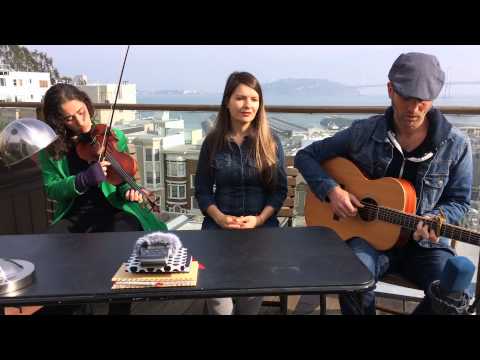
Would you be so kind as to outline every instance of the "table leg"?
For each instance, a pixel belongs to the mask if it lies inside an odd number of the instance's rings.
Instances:
[[[131,302],[113,302],[109,304],[108,316],[109,315],[130,315],[131,309]]]
[[[324,294],[320,294],[320,315],[326,315],[327,308],[326,307],[326,295]]]

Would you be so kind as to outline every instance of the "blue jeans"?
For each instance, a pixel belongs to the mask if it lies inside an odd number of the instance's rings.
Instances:
[[[378,251],[371,246],[362,238],[356,237],[351,239],[346,242],[360,260],[370,271],[374,275],[375,283],[388,272],[394,272],[399,273],[425,291],[433,281],[438,280],[448,259],[456,254],[449,248],[426,248],[419,245],[413,241],[409,241],[403,248],[396,248],[386,251]],[[373,289],[364,293],[348,294],[343,294],[339,296],[341,310],[344,315],[375,315],[375,295]],[[432,313],[429,297],[425,297],[415,310],[413,314],[427,314]]]

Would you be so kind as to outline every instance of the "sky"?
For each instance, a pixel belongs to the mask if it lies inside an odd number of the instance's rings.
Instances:
[[[138,90],[147,90],[186,89],[210,92],[222,92],[228,75],[233,71],[250,71],[260,80],[261,84],[285,78],[309,78],[326,79],[349,85],[382,84],[387,82],[387,75],[392,63],[401,53],[413,51],[430,53],[437,57],[447,76],[447,81],[480,81],[480,46],[476,45],[424,45],[336,45],[198,45],[192,46],[182,45],[131,45],[123,79],[136,84]],[[35,49],[47,53],[61,74],[70,77],[80,74],[86,74],[89,82],[117,83],[127,46],[110,45],[23,45],[31,50]]]

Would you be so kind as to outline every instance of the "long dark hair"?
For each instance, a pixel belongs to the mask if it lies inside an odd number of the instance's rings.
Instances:
[[[44,121],[55,131],[59,138],[46,149],[53,158],[58,159],[69,151],[74,145],[72,138],[75,135],[64,125],[64,115],[61,108],[64,103],[73,100],[81,101],[85,104],[88,110],[90,117],[93,121],[95,111],[91,100],[87,94],[76,87],[69,84],[59,83],[49,88],[46,93],[43,100],[43,109]]]
[[[277,158],[276,157],[276,143],[272,135],[268,122],[264,105],[262,90],[259,81],[251,74],[247,72],[233,72],[228,78],[225,86],[220,110],[218,114],[213,128],[205,140],[209,146],[210,150],[209,162],[212,162],[215,157],[215,154],[225,147],[228,142],[228,137],[232,130],[230,114],[227,106],[232,95],[237,87],[241,84],[245,85],[255,90],[259,96],[259,107],[255,117],[250,127],[253,144],[250,150],[250,156],[255,160],[257,169],[261,176],[262,181],[268,188],[272,189],[276,181],[275,174]]]

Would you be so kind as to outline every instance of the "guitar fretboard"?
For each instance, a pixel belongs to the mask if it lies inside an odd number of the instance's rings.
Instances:
[[[427,219],[417,215],[409,214],[404,213],[398,210],[392,209],[371,204],[364,203],[365,207],[358,210],[365,214],[368,219],[376,219],[401,226],[404,228],[411,230],[415,230],[419,222],[422,221],[435,231],[438,227],[438,219]],[[452,239],[480,246],[480,233],[462,228],[458,226],[447,224],[442,224],[440,230],[439,235]]]

